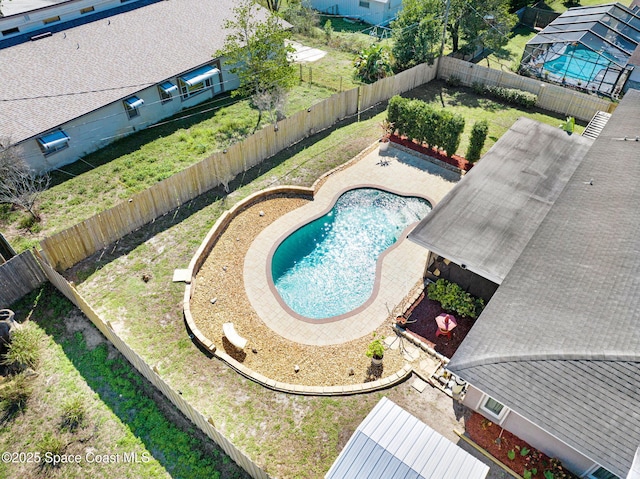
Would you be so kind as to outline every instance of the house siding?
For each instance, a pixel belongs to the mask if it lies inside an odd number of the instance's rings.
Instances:
[[[353,18],[357,18],[365,22],[373,25],[383,23],[393,18],[401,7],[401,1],[395,0],[391,0],[388,2],[381,2],[374,0],[369,0],[369,8],[360,7],[360,0],[312,0],[311,4],[313,8],[321,12],[335,14]]]
[[[596,463],[577,451],[512,410],[508,411],[498,423],[501,427],[517,436],[548,456],[558,458],[569,469],[581,477],[585,477],[588,471],[592,471]],[[463,404],[473,410],[494,421],[496,420],[480,408],[487,396],[480,390],[470,384],[463,400]]]
[[[135,96],[145,101],[139,109],[139,115],[130,120],[121,99],[63,124],[58,127],[69,136],[68,147],[64,149],[46,156],[41,152],[37,139],[42,135],[38,135],[17,144],[30,167],[39,172],[49,171],[69,164],[115,141],[178,113],[182,110],[209,100],[223,92],[238,88],[239,80],[237,76],[230,73],[227,66],[222,66],[222,72],[214,82],[214,87],[182,101],[179,92],[174,92],[172,100],[161,104],[157,83],[124,98]],[[166,79],[176,84],[179,75]]]

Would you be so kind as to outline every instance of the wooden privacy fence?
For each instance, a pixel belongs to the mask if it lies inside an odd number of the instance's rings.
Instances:
[[[433,65],[421,64],[417,66],[393,76],[382,79],[372,84],[366,85],[360,87],[360,101],[359,110],[363,111],[380,102],[388,99],[395,95],[409,91],[436,78],[438,67],[438,59]]]
[[[380,80],[376,83],[336,94],[273,125],[267,126],[244,140],[229,147],[223,152],[218,152],[203,160],[133,196],[128,200],[41,241],[40,246],[48,262],[58,270],[66,269],[144,225],[221,184],[226,187],[235,176],[307,137],[331,126],[340,120],[353,115],[393,96],[410,90],[435,78],[437,71],[437,65],[419,65],[393,77]]]
[[[47,279],[38,262],[31,251],[27,250],[21,254],[13,257],[6,262],[0,265],[0,309],[7,308],[13,303],[39,286]]]
[[[56,288],[60,291],[83,312],[100,331],[146,379],[165,395],[183,414],[212,440],[230,457],[254,479],[270,479],[271,476],[256,464],[221,433],[214,425],[212,419],[208,419],[187,401],[160,376],[158,371],[150,366],[112,330],[109,323],[104,321],[91,307],[71,284],[48,264],[44,258],[38,257],[43,273]]]
[[[493,86],[499,86],[518,89],[536,94],[538,98],[536,106],[542,109],[573,117],[585,121],[589,121],[597,111],[613,112],[616,106],[614,103],[596,96],[583,93],[515,74],[485,67],[450,57],[442,57],[439,62],[438,77],[445,79],[456,77],[466,86],[471,86],[477,82]]]

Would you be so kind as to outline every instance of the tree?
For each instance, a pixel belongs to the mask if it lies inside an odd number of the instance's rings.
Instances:
[[[268,9],[274,12],[278,12],[280,9],[281,4],[281,0],[265,0],[267,5]]]
[[[443,3],[438,0],[403,0],[403,7],[397,18],[391,25],[394,42],[392,52],[398,69],[406,69],[424,62],[432,63],[437,54],[442,33]]]
[[[373,44],[360,52],[354,63],[355,70],[355,77],[366,83],[372,83],[379,79],[392,75],[391,60],[389,54],[386,48],[378,44]]]
[[[232,96],[252,96],[259,115],[255,130],[260,124],[263,112],[260,106],[263,102],[255,102],[256,98],[267,95],[280,96],[290,88],[296,81],[295,71],[288,56],[296,50],[285,42],[289,35],[282,25],[281,20],[271,12],[267,12],[265,19],[264,11],[252,0],[243,0],[234,10],[234,19],[226,20],[224,26],[229,31],[222,49],[215,52],[215,58],[224,56],[227,64],[231,65],[230,71],[239,77],[240,87],[232,92]],[[273,101],[268,104],[277,104],[279,101]]]
[[[478,47],[497,50],[508,42],[510,32],[517,22],[517,16],[509,12],[510,0],[451,0],[450,21],[448,27],[448,31],[452,39],[453,53],[461,49],[459,40],[464,40],[464,50],[471,54]]]
[[[39,221],[40,217],[36,210],[35,205],[41,193],[47,189],[49,184],[49,176],[45,174],[40,176],[35,173],[27,164],[22,157],[22,153],[16,146],[12,145],[7,140],[0,144],[0,203],[4,203],[24,208],[31,216],[33,220]],[[2,146],[7,143],[9,146]]]

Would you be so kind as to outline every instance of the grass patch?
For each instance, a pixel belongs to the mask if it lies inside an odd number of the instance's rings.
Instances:
[[[563,13],[574,6],[569,7],[567,2],[564,0],[547,0],[539,3],[535,5],[539,8],[544,8],[555,11],[559,13]],[[584,7],[601,5],[609,3],[611,2],[600,0],[579,0],[578,5],[574,5]],[[630,6],[632,0],[621,0],[617,3],[620,3],[625,6]]]
[[[42,475],[67,479],[129,477],[162,478],[248,478],[247,474],[205,436],[194,430],[188,420],[175,411],[174,407],[133,368],[68,301],[50,285],[32,293],[13,306],[18,322],[29,316],[46,343],[38,374],[23,380],[30,393],[22,408],[5,422],[0,429],[0,448],[5,451],[17,451],[65,454],[79,454],[82,458],[81,464],[57,464],[49,463],[4,465],[0,472],[1,477],[9,479]],[[138,462],[99,463],[94,457],[125,453],[137,458]],[[87,454],[93,455],[95,463],[87,459]],[[1,391],[9,389],[3,383]]]
[[[536,35],[535,30],[523,25],[517,25],[511,32],[509,36],[509,42],[503,47],[493,52],[484,59],[479,62],[482,65],[486,65],[491,68],[514,73],[518,71],[526,43]]]

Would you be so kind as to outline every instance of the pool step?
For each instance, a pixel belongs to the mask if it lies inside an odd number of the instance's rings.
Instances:
[[[611,116],[612,114],[601,111],[597,111],[581,135],[595,140],[599,135]]]

